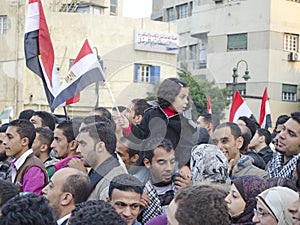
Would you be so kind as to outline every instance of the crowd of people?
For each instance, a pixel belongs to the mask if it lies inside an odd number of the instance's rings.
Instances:
[[[255,120],[247,117],[241,117],[235,122],[220,122],[216,115],[203,112],[196,121],[192,115],[192,101],[189,96],[189,88],[186,83],[176,78],[168,78],[163,81],[157,90],[157,100],[135,99],[129,101],[127,106],[116,106],[110,111],[103,107],[96,107],[84,117],[76,117],[61,119],[46,111],[23,110],[18,118],[0,126],[0,225],[14,224],[19,225],[75,225],[79,224],[120,225],[241,225],[255,224],[268,225],[300,225],[300,111],[278,117],[273,131],[261,128]]]

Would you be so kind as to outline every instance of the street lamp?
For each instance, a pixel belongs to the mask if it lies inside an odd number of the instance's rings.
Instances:
[[[235,91],[236,88],[235,88],[237,84],[238,84],[237,79],[239,75],[238,74],[238,67],[241,62],[245,63],[246,65],[246,69],[244,73],[245,73],[242,77],[245,81],[249,80],[251,78],[249,74],[248,65],[246,61],[245,60],[241,60],[237,63],[236,67],[233,68],[233,72],[232,76],[233,80],[232,85],[232,98],[233,98]]]

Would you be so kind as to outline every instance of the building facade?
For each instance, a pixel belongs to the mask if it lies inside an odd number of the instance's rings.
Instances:
[[[265,88],[267,87],[273,123],[280,114],[289,114],[295,111],[299,111],[300,57],[298,59],[300,26],[300,2],[296,0],[196,0],[167,0],[159,5],[158,1],[154,0],[152,19],[178,24],[179,43],[178,66],[185,64],[193,75],[204,79],[215,80],[218,86],[232,88],[233,78],[233,69],[237,68],[238,84],[234,87],[239,90],[255,117],[259,119],[261,97]],[[242,78],[247,66],[251,78],[247,82]]]
[[[176,76],[177,67],[176,62],[177,49],[172,48],[168,45],[178,45],[178,38],[176,24],[163,23],[144,19],[122,18],[122,0],[110,0],[78,1],[70,0],[60,1],[56,0],[42,1],[44,10],[55,54],[57,67],[59,72],[61,82],[66,75],[71,64],[75,59],[87,35],[103,67],[108,86],[100,83],[98,92],[96,94],[97,86],[93,84],[81,92],[81,102],[66,107],[69,116],[84,115],[97,105],[111,108],[116,105],[126,105],[131,99],[145,97],[147,92],[151,92],[156,84],[163,79]],[[28,1],[20,1],[0,0],[0,26],[0,110],[13,105],[15,118],[21,110],[30,108],[36,110],[50,110],[47,103],[41,79],[30,71],[25,65],[24,50],[24,33]],[[55,114],[63,114],[63,108],[55,110]],[[112,95],[108,89],[109,84]]]

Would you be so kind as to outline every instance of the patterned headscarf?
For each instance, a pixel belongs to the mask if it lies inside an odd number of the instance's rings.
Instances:
[[[235,218],[232,218],[232,224],[237,225],[248,225],[253,224],[252,219],[254,215],[253,210],[256,206],[256,196],[262,192],[263,191],[269,188],[269,185],[267,181],[263,178],[253,175],[246,175],[233,180],[232,182],[235,186],[241,195],[243,199],[246,203],[244,211],[241,215]]]
[[[225,183],[229,176],[228,171],[228,167],[229,167],[227,158],[225,156],[222,152],[217,146],[209,144],[202,144],[194,147],[191,154],[191,159],[190,164],[193,184],[204,181],[208,181],[216,183]]]
[[[280,225],[292,225],[292,214],[288,212],[288,208],[298,197],[298,193],[286,187],[276,186],[278,187],[273,187],[262,192],[262,193],[257,196],[257,199],[265,208],[270,210],[271,212],[276,218],[278,222],[277,224]]]

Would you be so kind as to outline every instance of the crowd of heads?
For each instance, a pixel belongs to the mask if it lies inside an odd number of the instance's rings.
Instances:
[[[300,182],[300,112],[279,116],[272,132],[261,127],[254,119],[243,116],[234,122],[221,122],[216,115],[209,113],[201,113],[197,121],[188,116],[191,109],[188,84],[176,78],[164,79],[158,89],[156,101],[150,102],[145,99],[132,99],[127,106],[115,106],[111,111],[104,107],[93,108],[86,116],[61,119],[46,111],[23,110],[18,118],[0,127],[0,224],[21,224],[25,225],[62,224],[148,225],[154,224],[189,225],[201,224],[206,225],[214,224],[227,225],[231,224],[300,225],[300,202],[299,198]]]

